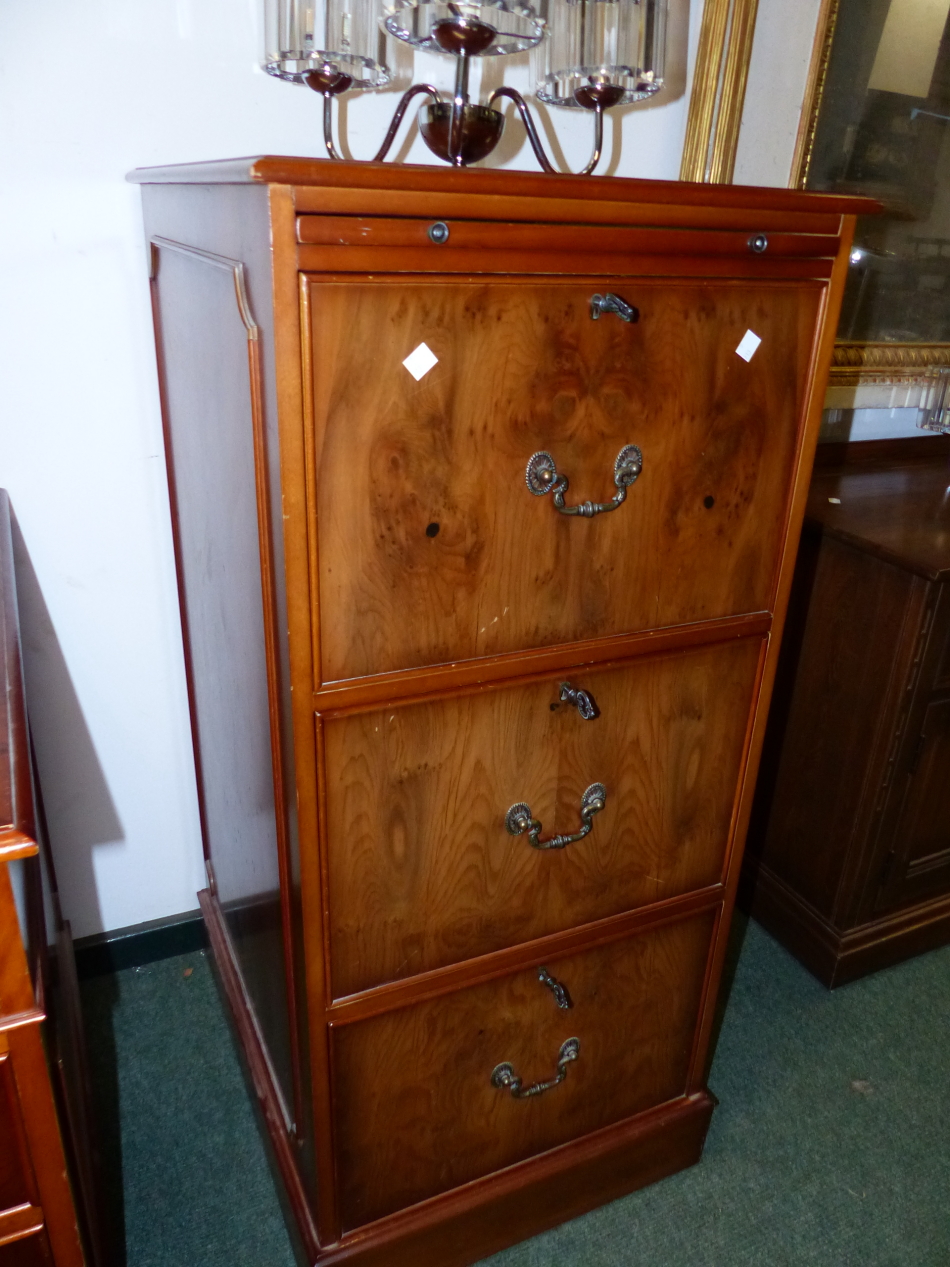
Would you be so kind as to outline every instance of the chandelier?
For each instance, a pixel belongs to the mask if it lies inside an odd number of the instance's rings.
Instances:
[[[323,96],[324,141],[330,159],[341,159],[334,137],[333,99],[346,92],[378,91],[392,81],[385,44],[388,35],[418,50],[455,57],[455,82],[451,98],[428,83],[414,83],[401,97],[374,161],[385,161],[412,99],[429,98],[418,112],[418,130],[429,149],[442,160],[460,168],[488,157],[501,138],[505,116],[495,105],[507,97],[517,109],[541,170],[554,174],[526,100],[508,85],[494,89],[485,105],[470,100],[469,77],[471,58],[531,53],[535,96],[547,105],[589,112],[593,118],[593,151],[581,174],[592,174],[602,155],[604,110],[652,97],[663,85],[667,0],[537,0],[537,5],[518,0],[265,0],[266,46],[264,69],[281,79],[305,85]]]

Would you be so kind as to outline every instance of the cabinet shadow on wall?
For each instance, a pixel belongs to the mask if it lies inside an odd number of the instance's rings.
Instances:
[[[93,852],[96,846],[123,842],[124,833],[20,529],[14,516],[12,524],[14,558],[30,729],[41,786],[51,849],[67,918],[75,920],[78,912],[83,912],[81,933],[102,930],[102,920],[93,865]]]
[[[46,841],[52,855],[56,886],[66,906],[65,915],[82,910],[86,922],[103,927],[92,861],[95,846],[122,842],[124,834],[18,523],[12,518],[13,551],[29,723],[39,784],[37,794],[43,813]],[[96,979],[95,1007],[86,1019],[93,1021],[97,1048],[96,1075],[90,1090],[95,1108],[93,1147],[97,1217],[104,1239],[103,1252],[110,1267],[125,1267],[125,1221],[122,1190],[122,1153],[119,1120],[119,1089],[112,1015],[119,999],[115,977],[111,975]]]

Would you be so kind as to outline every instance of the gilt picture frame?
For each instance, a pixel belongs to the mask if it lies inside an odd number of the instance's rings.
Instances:
[[[908,14],[890,11],[889,0],[822,0],[790,181],[791,187],[867,193],[882,200],[889,211],[869,233],[877,247],[866,248],[859,221],[854,262],[860,274],[863,250],[868,249],[867,275],[852,279],[850,309],[847,295],[828,385],[833,389],[879,384],[907,387],[926,382],[935,370],[950,367],[950,237],[933,232],[934,202],[950,204],[950,109],[942,104],[950,89],[950,41],[945,24],[942,34],[907,21]],[[899,35],[904,61],[888,66],[888,21],[904,18]],[[862,310],[861,288],[879,285],[878,314]],[[916,49],[920,71],[914,65],[913,40],[933,44],[936,33],[937,47]],[[848,161],[828,164],[837,140]],[[913,0],[897,0],[912,16]],[[842,101],[851,95],[851,111],[842,108]],[[943,329],[939,310],[945,310],[947,329]],[[927,320],[930,307],[939,315]]]

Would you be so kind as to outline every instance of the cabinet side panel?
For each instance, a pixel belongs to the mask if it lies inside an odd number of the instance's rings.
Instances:
[[[835,916],[835,900],[852,848],[860,848],[882,775],[880,742],[867,739],[880,733],[913,586],[913,578],[896,568],[827,536],[819,541],[811,531],[803,539],[789,619],[789,635],[782,650],[776,696],[770,721],[749,850],[827,918]]]
[[[180,590],[204,841],[244,979],[287,1105],[293,1104],[288,1005],[284,974],[278,853],[252,418],[252,380],[249,370],[248,335],[238,307],[233,271],[198,255],[161,247],[158,251],[154,290],[169,474],[175,520]]]

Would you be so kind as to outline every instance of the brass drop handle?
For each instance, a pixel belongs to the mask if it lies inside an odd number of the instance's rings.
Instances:
[[[592,295],[590,303],[591,319],[598,320],[601,314],[615,314],[628,323],[636,323],[639,319],[639,310],[615,294],[609,292],[605,295],[597,294]]]
[[[567,835],[557,835],[545,841],[540,840],[542,824],[534,818],[529,805],[525,803],[517,803],[511,806],[506,814],[505,825],[509,835],[521,835],[527,831],[531,847],[543,850],[560,849],[583,838],[591,831],[593,817],[606,806],[606,789],[602,783],[594,783],[587,788],[582,796],[580,809],[582,825],[577,832]]]
[[[554,504],[560,514],[590,518],[598,514],[614,510],[625,501],[628,487],[634,483],[641,473],[643,463],[642,452],[638,446],[631,444],[623,447],[614,462],[614,482],[618,491],[609,502],[597,503],[589,501],[570,507],[565,504],[565,494],[570,486],[567,474],[559,475],[552,455],[546,451],[539,451],[532,455],[527,464],[525,478],[528,489],[533,495],[542,496],[552,491]]]
[[[496,1066],[491,1075],[491,1083],[495,1088],[509,1091],[513,1098],[524,1099],[538,1095],[560,1084],[566,1077],[568,1065],[579,1057],[579,1041],[575,1036],[568,1039],[562,1044],[558,1054],[555,1076],[549,1080],[534,1083],[526,1087],[515,1072],[512,1065],[506,1062]]]

